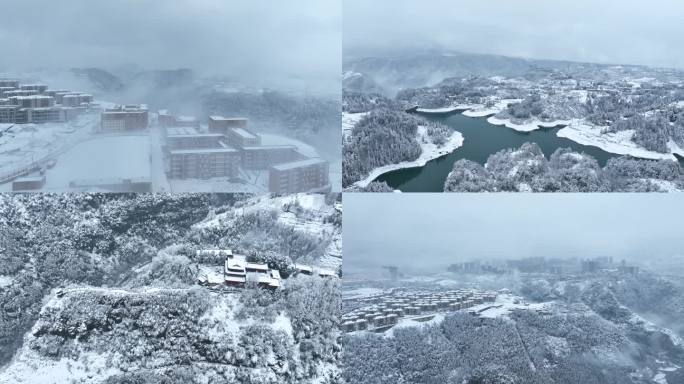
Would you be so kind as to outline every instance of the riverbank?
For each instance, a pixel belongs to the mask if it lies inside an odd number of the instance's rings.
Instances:
[[[586,146],[593,146],[614,154],[631,156],[637,158],[655,160],[664,159],[678,161],[674,154],[684,157],[684,150],[671,141],[668,143],[669,153],[662,153],[648,150],[631,141],[635,131],[629,130],[613,133],[602,133],[606,127],[592,125],[581,119],[543,121],[536,119],[532,119],[523,123],[515,123],[509,119],[499,119],[495,116],[505,109],[509,104],[521,101],[520,99],[504,99],[497,102],[492,107],[486,107],[482,104],[460,105],[442,108],[431,109],[417,108],[417,112],[428,114],[446,114],[458,112],[465,116],[473,118],[485,118],[488,123],[513,129],[519,132],[530,132],[545,128],[551,128],[561,126],[565,126],[556,133],[558,137],[564,138]]]
[[[673,150],[678,151],[682,150],[672,142],[671,153],[661,153],[648,150],[631,141],[635,131],[631,130],[620,131],[613,133],[601,133],[605,127],[593,126],[581,120],[577,119],[572,121],[568,125],[557,132],[557,136],[565,138],[584,145],[597,147],[607,152],[623,155],[627,155],[639,158],[656,160],[663,159],[677,161],[677,158],[672,154]]]
[[[556,120],[547,122],[535,119],[530,120],[523,123],[515,123],[508,119],[501,119],[491,116],[487,120],[490,124],[500,126],[505,126],[520,132],[529,132],[543,128],[550,128],[569,124],[572,120]]]
[[[427,134],[427,128],[423,126],[419,126],[416,138],[422,149],[421,155],[415,161],[407,161],[395,164],[392,164],[373,169],[365,178],[353,184],[354,186],[363,188],[385,173],[401,169],[419,167],[423,167],[430,161],[445,155],[447,155],[463,145],[464,138],[460,132],[454,131],[447,142],[440,146],[433,143]]]
[[[462,114],[468,117],[486,117],[493,116],[501,112],[507,108],[508,104],[514,103],[518,103],[522,101],[522,99],[503,99],[498,101],[492,106],[488,107],[484,105],[479,105],[475,107],[462,112]]]

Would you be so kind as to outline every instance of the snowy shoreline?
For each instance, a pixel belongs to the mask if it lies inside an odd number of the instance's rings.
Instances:
[[[364,188],[377,178],[382,175],[388,172],[400,169],[422,167],[430,161],[450,153],[463,145],[464,138],[460,132],[454,130],[448,141],[440,147],[431,142],[427,135],[427,128],[420,126],[418,129],[417,139],[423,151],[417,160],[411,161],[407,161],[395,164],[388,165],[374,169],[363,179],[354,183],[353,186]]]
[[[486,120],[491,124],[499,126],[505,126],[520,132],[529,132],[543,128],[550,128],[562,125],[568,125],[572,120],[556,120],[548,122],[543,122],[543,121],[534,119],[528,122],[521,124],[514,123],[509,119],[501,119],[491,116]]]
[[[671,153],[661,153],[645,149],[639,146],[631,140],[635,131],[629,130],[612,133],[601,133],[603,127],[598,127],[587,124],[580,120],[573,120],[568,125],[557,132],[557,137],[563,137],[583,145],[594,146],[599,148],[607,152],[622,155],[627,155],[638,158],[657,160],[662,159],[677,161],[676,157]],[[670,146],[672,152],[674,147]],[[677,147],[675,150],[682,150]]]
[[[465,116],[475,118],[486,118],[487,122],[493,125],[502,126],[521,132],[529,132],[544,128],[551,128],[564,125],[557,133],[558,137],[565,138],[585,146],[593,146],[612,154],[631,156],[637,158],[655,160],[665,159],[675,161],[679,160],[672,154],[677,154],[684,157],[684,150],[672,141],[668,142],[669,153],[661,153],[645,149],[632,141],[633,131],[629,130],[615,133],[601,133],[604,127],[590,125],[582,119],[558,120],[546,122],[536,119],[520,124],[513,123],[510,119],[501,119],[494,116],[500,112],[509,104],[520,100],[514,99],[505,99],[497,102],[495,106],[487,108],[483,105],[462,105],[433,109],[418,108],[417,112],[439,114],[459,111]]]

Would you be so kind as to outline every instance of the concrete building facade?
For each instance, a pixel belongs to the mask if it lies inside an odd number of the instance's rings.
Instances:
[[[330,188],[329,175],[329,163],[325,160],[313,158],[287,163],[275,165],[270,168],[269,175],[269,191],[273,193],[282,194],[288,194],[308,191],[312,190]]]
[[[305,159],[306,157],[297,151],[297,147],[290,145],[274,145],[270,146],[241,147],[242,151],[242,166],[246,169],[268,169],[270,166],[278,164],[291,162]]]
[[[39,124],[53,122],[62,122],[72,119],[88,108],[93,99],[92,95],[63,91],[56,91],[48,90],[47,85],[39,84],[32,84],[22,85],[16,80],[0,80],[0,123],[11,123],[20,124],[35,123]],[[64,105],[64,95],[73,95],[69,100]]]
[[[221,116],[214,116],[209,117],[208,123],[208,127],[210,132],[222,133],[222,134],[227,135],[228,131],[233,128],[246,128],[249,120],[245,118],[228,118]]]
[[[261,146],[261,137],[257,134],[248,130],[247,128],[235,127],[234,128],[230,128],[225,131],[225,135],[230,146],[241,148]]]
[[[240,155],[238,151],[232,148],[226,147],[222,148],[182,149],[168,150],[168,156],[170,164],[169,177],[173,179],[190,179],[192,178],[207,179],[215,177],[227,177],[232,178],[237,176],[240,162]]]
[[[148,127],[149,121],[148,108],[144,105],[123,105],[103,111],[101,115],[101,131],[120,131],[143,130]]]

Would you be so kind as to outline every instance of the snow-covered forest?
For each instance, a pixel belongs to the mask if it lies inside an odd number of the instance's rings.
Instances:
[[[422,383],[563,383],[604,384],[679,382],[683,380],[684,346],[681,340],[684,330],[681,326],[684,292],[681,280],[666,278],[648,273],[641,273],[635,276],[601,276],[573,279],[567,276],[523,277],[514,288],[530,303],[543,302],[546,310],[516,309],[498,316],[479,316],[461,311],[446,316],[441,322],[394,329],[391,334],[354,333],[343,336],[344,352],[343,377],[347,383],[384,383],[389,382]]]
[[[424,144],[431,144],[437,147],[441,147],[449,140],[454,132],[448,127],[401,111],[380,108],[373,110],[356,123],[348,136],[344,138],[343,153],[343,187],[348,187],[366,177],[374,169],[389,165],[417,160],[424,152]],[[420,129],[424,129],[425,135],[421,134]]]
[[[603,169],[590,155],[559,148],[547,159],[536,143],[526,143],[520,148],[501,151],[490,156],[484,166],[475,162],[463,159],[455,162],[444,186],[445,192],[496,192],[500,191],[519,192],[664,192],[684,189],[684,174],[678,163],[667,160],[640,160],[628,157],[611,158]]]
[[[618,166],[617,174],[626,173],[625,166],[629,162],[629,180],[619,182],[619,186],[606,187],[591,185],[553,186],[531,190],[557,191],[636,191],[649,190],[672,191],[674,179],[653,177],[647,172],[642,175],[631,171],[665,167],[664,164],[651,165],[651,159],[665,159],[675,164],[684,154],[684,73],[680,70],[624,65],[612,65],[544,60],[527,60],[498,56],[457,53],[448,55],[435,52],[409,54],[396,58],[373,57],[360,58],[346,62],[343,92],[343,116],[365,116],[379,110],[398,113],[418,107],[419,111],[437,113],[462,113],[469,117],[486,119],[488,123],[524,132],[557,126],[563,127],[555,135],[586,145],[598,147],[609,153],[629,155],[634,158],[614,160],[608,168]],[[395,145],[394,135],[379,136],[376,148],[383,148],[383,159],[400,161],[413,156],[409,146]],[[345,142],[345,164],[351,164],[352,177],[342,182],[346,188],[363,172],[362,161],[369,168],[378,167],[371,159],[355,158],[350,162]],[[455,171],[469,169],[478,180],[482,171],[474,164],[461,160],[454,165]],[[345,129],[353,134],[364,117],[355,119],[356,127]],[[446,182],[455,190],[466,191],[451,180]],[[473,188],[473,190],[494,190],[498,188]],[[591,162],[590,156],[583,155],[584,159]],[[464,146],[469,146],[466,136]]]
[[[297,262],[339,271],[341,263],[341,215],[340,194],[278,197],[219,194],[122,194],[30,194],[0,196],[0,341],[0,382],[5,383],[149,383],[278,383],[335,382],[340,349],[338,341],[339,282],[334,278],[287,274]],[[208,260],[195,256],[198,249],[232,248],[246,255],[251,262],[262,262],[285,271],[282,287],[275,291],[259,289],[211,288],[197,285],[198,272],[209,267],[221,269],[223,260]]]

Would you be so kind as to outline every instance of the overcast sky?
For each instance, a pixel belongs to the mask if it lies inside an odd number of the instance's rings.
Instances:
[[[612,256],[616,259],[640,260],[684,257],[684,239],[681,219],[684,215],[684,196],[676,194],[435,194],[349,194],[344,196],[344,270],[354,271],[367,267],[373,269],[389,263],[405,267],[442,267],[458,261],[520,258],[533,256],[586,258],[600,256]]]
[[[483,0],[344,0],[344,50],[352,48],[390,48],[428,46],[478,53],[489,53],[531,58],[554,59],[609,63],[640,64],[684,68],[684,50],[679,49],[684,35],[684,3],[678,0],[627,1],[621,0],[519,0],[513,1]]]
[[[0,8],[0,46],[2,50],[0,69],[20,71],[24,68],[47,67],[86,67],[93,66],[109,68],[133,63],[147,69],[174,69],[182,67],[190,68],[201,74],[242,75],[246,78],[262,78],[295,77],[317,81],[327,77],[339,77],[341,69],[341,0],[298,0],[286,1],[264,0],[123,0],[108,1],[77,0],[22,0],[3,2]]]

